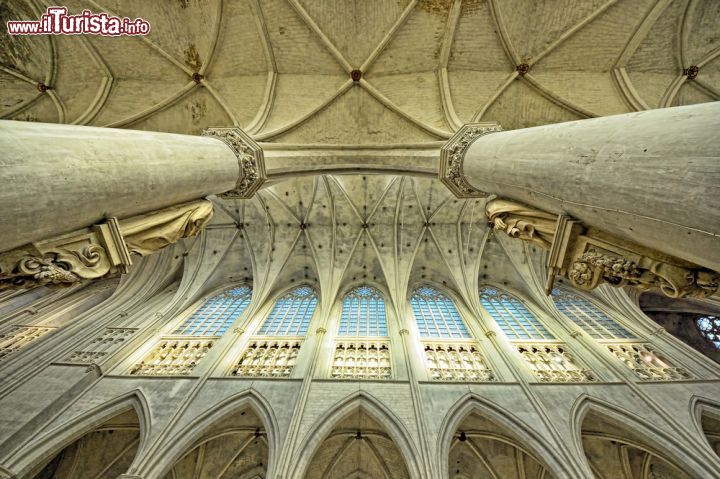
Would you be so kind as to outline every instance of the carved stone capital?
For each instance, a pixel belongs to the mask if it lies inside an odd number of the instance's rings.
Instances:
[[[328,331],[325,328],[321,327],[316,329],[316,334],[321,335],[325,334]]]
[[[240,168],[240,175],[234,189],[217,196],[224,198],[235,198],[244,199],[252,197],[267,179],[262,149],[253,139],[239,128],[217,128],[213,127],[203,131],[203,136],[211,136],[217,138],[227,144],[233,151],[238,160]]]
[[[582,335],[582,331],[578,330],[573,330],[569,333],[571,337],[576,338],[581,336]]]
[[[462,172],[466,152],[470,145],[481,136],[502,130],[499,124],[493,123],[469,123],[460,128],[441,149],[439,176],[440,180],[459,198],[470,198],[485,197],[489,195],[472,187]]]
[[[487,331],[485,334],[485,336],[491,339],[497,336],[496,332],[494,331]]]
[[[37,242],[0,254],[0,289],[11,287],[20,288],[49,285],[54,286],[67,286],[81,281],[111,277],[128,272],[131,263],[130,253],[147,255],[176,242],[182,238],[197,235],[212,217],[213,205],[209,200],[199,200],[119,221],[115,218],[109,218],[102,223],[50,239]]]
[[[689,297],[706,298],[717,292],[720,285],[720,274],[699,266],[608,234],[595,228],[589,227],[564,214],[555,215],[510,200],[494,199],[486,203],[486,214],[496,230],[500,230],[513,237],[539,245],[550,252],[547,257],[548,276],[546,284],[546,293],[550,295],[555,275],[562,275],[569,279],[572,285],[582,290],[591,290],[604,282],[617,287],[629,286],[644,290],[658,290],[669,297],[678,298]]]
[[[402,337],[402,335],[407,335],[409,334],[409,330],[405,329],[401,329],[399,332],[399,333]]]
[[[245,333],[245,329],[243,328],[237,327],[233,329],[233,332],[237,334],[241,335]]]

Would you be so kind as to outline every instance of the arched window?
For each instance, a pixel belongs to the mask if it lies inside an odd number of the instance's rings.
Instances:
[[[695,321],[700,332],[706,339],[712,343],[715,348],[720,349],[720,318],[715,316],[707,315],[698,317]]]
[[[257,334],[267,336],[306,336],[310,321],[317,305],[317,297],[314,291],[308,286],[302,286],[293,290],[277,300],[275,305],[260,329]]]
[[[431,287],[424,286],[415,290],[410,300],[421,337],[458,338],[471,338],[466,329],[452,300],[448,297]]]
[[[367,286],[360,286],[347,293],[344,298],[338,333],[338,336],[365,337],[387,337],[387,325],[384,299],[377,289]]]
[[[182,324],[172,334],[177,335],[208,336],[219,336],[225,333],[229,327],[246,308],[251,301],[252,291],[249,286],[239,286],[225,291],[209,299]]]
[[[234,376],[249,377],[289,377],[292,373],[309,326],[310,321],[315,311],[317,304],[317,296],[314,290],[307,286],[299,286],[277,300],[272,310],[262,325],[246,347],[230,374]],[[268,336],[281,336],[286,338],[268,338]]]
[[[583,382],[595,380],[594,374],[580,363],[568,349],[564,343],[556,339],[545,327],[524,305],[520,300],[501,290],[490,287],[482,287],[479,292],[481,304],[495,320],[502,331],[513,344],[533,373],[542,382]]]
[[[578,296],[558,288],[552,290],[552,297],[555,304],[560,311],[577,325],[594,338],[599,339],[629,339],[637,337],[620,326],[594,306],[592,303]]]
[[[520,301],[504,292],[494,288],[487,287],[480,289],[480,299],[483,306],[498,324],[501,329],[509,339],[514,340],[541,339],[553,340],[554,338],[537,319]]]
[[[347,293],[343,299],[343,304],[333,358],[331,377],[341,379],[387,379],[391,377],[390,345],[387,339],[387,327],[385,305],[383,297],[377,289],[365,285],[358,287]]]

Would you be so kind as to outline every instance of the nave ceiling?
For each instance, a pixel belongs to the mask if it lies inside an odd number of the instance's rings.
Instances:
[[[34,36],[0,36],[0,117],[4,118],[197,134],[209,126],[239,126],[261,142],[358,145],[431,143],[446,140],[461,124],[472,121],[497,121],[505,130],[645,109],[710,101],[720,99],[720,3],[712,0],[573,0],[551,1],[501,0],[334,0],[183,0],[173,1],[117,0],[67,0],[70,13],[84,9],[149,20],[153,29],[148,37]],[[2,19],[37,19],[49,4],[43,0],[0,1]],[[697,78],[687,82],[682,69],[699,65]],[[363,78],[353,83],[351,71],[360,70]],[[516,70],[520,64],[529,65],[526,75]],[[37,89],[40,82],[52,88],[43,93]]]
[[[215,216],[202,237],[186,240],[190,263],[202,264],[209,276],[205,289],[236,281],[252,281],[258,298],[265,298],[293,285],[309,283],[321,292],[321,298],[330,307],[335,296],[364,281],[380,286],[398,306],[404,304],[410,289],[424,282],[447,288],[467,298],[476,294],[479,282],[504,282],[519,290],[527,290],[527,279],[521,279],[520,270],[528,277],[541,266],[541,251],[492,233],[483,215],[485,199],[458,200],[438,182],[428,179],[382,175],[324,175],[283,181],[261,191],[251,200],[216,199]]]

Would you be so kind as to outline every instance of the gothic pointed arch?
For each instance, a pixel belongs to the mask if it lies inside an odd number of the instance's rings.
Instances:
[[[714,451],[716,455],[720,456],[720,403],[700,398],[695,398],[692,405],[695,421],[698,428],[705,438],[710,448]]]
[[[360,391],[339,402],[318,420],[301,441],[302,446],[296,455],[292,478],[328,479],[352,477],[361,478],[368,477],[410,479],[420,478],[421,458],[410,438],[408,431],[396,415],[377,399],[368,393]]]
[[[583,396],[576,402],[571,415],[578,449],[585,457],[588,466],[598,479],[631,479],[637,477],[665,477],[673,479],[688,479],[694,477],[709,477],[711,466],[701,458],[698,460],[693,449],[663,432],[648,421],[626,410],[589,396]]]
[[[529,477],[561,477],[571,475],[563,462],[556,454],[555,450],[538,433],[536,429],[497,404],[470,392],[456,402],[446,416],[440,428],[438,449],[440,469],[451,479],[461,479],[473,477],[518,478]]]
[[[150,425],[150,411],[141,391],[135,390],[83,413],[68,421],[57,425],[44,434],[22,447],[18,456],[9,464],[19,477],[37,478],[52,477],[60,479],[77,477],[78,470],[88,474],[88,477],[114,477],[125,472],[131,465],[138,451],[142,450]]]
[[[151,465],[152,473],[164,478],[197,477],[234,477],[249,479],[271,477],[273,461],[277,454],[278,427],[273,411],[265,399],[252,389],[230,397],[219,403],[212,406],[183,428],[175,437],[182,439],[167,445],[168,452],[156,455],[159,459]]]

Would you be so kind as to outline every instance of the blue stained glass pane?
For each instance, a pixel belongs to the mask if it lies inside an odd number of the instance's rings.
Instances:
[[[485,287],[480,290],[480,297],[481,303],[487,312],[492,316],[509,339],[555,339],[540,322],[519,300],[498,289]]]
[[[210,336],[223,334],[228,328],[242,313],[249,304],[252,296],[252,290],[245,285],[227,290],[208,300],[176,329],[172,334]]]
[[[306,286],[302,286],[293,290],[277,300],[272,310],[261,327],[258,332],[259,335],[278,336],[305,336],[311,319],[317,304],[317,298],[313,290]]]
[[[601,339],[635,338],[636,336],[623,328],[602,312],[589,301],[581,297],[560,289],[553,289],[553,299],[558,310],[594,338]]]
[[[441,293],[433,288],[427,287],[420,287],[413,294],[410,299],[411,305],[421,337],[452,337],[469,338],[470,336],[451,299]]]
[[[343,304],[338,335],[341,336],[387,336],[386,319],[384,301],[379,291],[369,286],[360,286],[347,293],[343,300]]]

